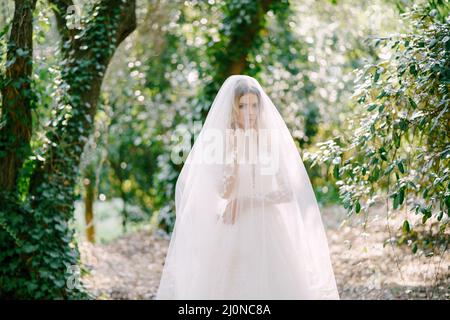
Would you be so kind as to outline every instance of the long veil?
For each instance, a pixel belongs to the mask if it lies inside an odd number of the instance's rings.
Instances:
[[[176,184],[176,219],[156,299],[339,299],[327,241],[318,205],[310,181],[295,143],[279,112],[256,79],[243,75],[233,75],[226,79],[215,98],[204,124],[185,162]]]

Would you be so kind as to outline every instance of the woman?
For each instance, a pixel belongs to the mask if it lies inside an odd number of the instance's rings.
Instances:
[[[178,179],[176,187],[176,220],[156,299],[339,299],[338,293],[330,259],[327,241],[315,196],[302,161],[292,137],[279,113],[255,78],[243,75],[232,75],[224,82],[213,103],[203,127],[188,156]]]

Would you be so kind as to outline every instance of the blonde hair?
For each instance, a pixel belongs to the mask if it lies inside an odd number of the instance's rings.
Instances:
[[[239,80],[236,85],[234,89],[234,97],[232,101],[232,109],[230,123],[232,129],[237,129],[237,121],[239,113],[239,102],[242,96],[249,94],[255,94],[258,99],[258,105],[260,108],[261,102],[261,96],[260,92],[258,88],[248,83],[248,81],[243,80]]]

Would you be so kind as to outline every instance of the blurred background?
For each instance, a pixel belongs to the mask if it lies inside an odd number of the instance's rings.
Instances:
[[[297,144],[323,212],[340,293],[343,299],[449,299],[448,223],[450,202],[449,75],[449,2],[445,0],[384,0],[362,1],[336,0],[190,0],[138,0],[102,5],[102,1],[13,1],[0,3],[0,86],[2,99],[0,153],[3,210],[0,214],[0,239],[4,242],[0,296],[40,298],[71,297],[74,290],[67,288],[67,264],[80,266],[88,294],[95,298],[153,299],[174,221],[174,187],[182,165],[172,162],[173,155],[186,156],[185,144],[191,144],[222,82],[231,74],[246,74],[258,79],[282,115]],[[41,256],[43,251],[54,253],[34,265],[37,273],[22,263],[19,273],[13,271],[12,261],[23,261],[23,257]],[[25,16],[33,15],[26,29],[13,15]],[[42,247],[42,243],[59,242],[68,235],[67,243]],[[36,238],[28,236],[45,229],[52,230]],[[54,276],[45,273],[54,261]]]

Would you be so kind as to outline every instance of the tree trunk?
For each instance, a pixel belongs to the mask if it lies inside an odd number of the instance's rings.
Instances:
[[[127,200],[127,196],[125,192],[121,192],[121,197],[123,202],[122,215],[122,223],[123,233],[126,233],[128,222],[128,217]]]
[[[231,53],[228,68],[224,68],[225,72],[221,75],[222,79],[234,74],[241,74],[248,68],[248,56],[255,41],[259,34],[264,28],[265,16],[270,7],[276,0],[263,0],[258,5],[258,9],[251,17],[251,22],[244,32],[235,32],[230,40],[227,51]],[[233,52],[239,53],[234,56]]]
[[[235,10],[244,10],[249,12],[250,16],[250,23],[243,21],[240,24],[234,23],[231,30],[231,37],[224,42],[217,43],[218,50],[214,52],[213,59],[216,63],[215,67],[216,71],[210,84],[207,85],[204,95],[208,103],[212,101],[220,86],[227,77],[234,74],[244,74],[248,69],[248,57],[251,52],[259,47],[262,41],[258,41],[260,34],[265,28],[265,16],[272,5],[281,0],[265,0],[254,3],[252,2],[245,4],[238,4],[243,7],[231,9],[227,18],[232,19],[237,19],[234,15]],[[209,109],[202,109],[201,116],[201,120],[205,120]]]
[[[5,124],[0,126],[0,190],[9,191],[14,191],[19,173],[25,159],[30,150],[30,142],[32,131],[32,119],[31,114],[33,99],[31,88],[31,84],[33,48],[32,33],[33,35],[33,14],[36,4],[36,0],[16,0],[11,32],[8,43],[7,58],[7,63],[5,75],[5,85],[1,89],[2,96],[1,115],[1,122]]]
[[[57,91],[57,114],[53,116],[47,129],[46,144],[43,148],[43,156],[35,160],[29,187],[29,202],[10,200],[6,191],[17,191],[17,177],[29,148],[31,133],[31,114],[32,100],[30,84],[32,53],[32,14],[36,1],[17,0],[10,43],[17,45],[9,49],[7,78],[12,80],[2,90],[2,112],[0,140],[0,203],[0,253],[0,296],[19,298],[61,299],[85,297],[84,290],[76,285],[78,277],[74,269],[79,263],[79,254],[74,235],[69,223],[73,217],[76,186],[81,155],[93,127],[101,85],[107,67],[117,47],[136,27],[135,0],[100,0],[94,5],[86,25],[79,29],[69,29],[66,25],[66,15],[71,13],[68,9],[73,4],[71,0],[48,0],[53,6],[61,39],[61,81]],[[16,235],[2,230],[11,227]]]
[[[95,235],[94,214],[93,207],[95,195],[94,185],[93,181],[89,180],[90,179],[85,179],[84,183],[85,189],[85,211],[86,233],[86,237],[89,242],[95,243]]]

